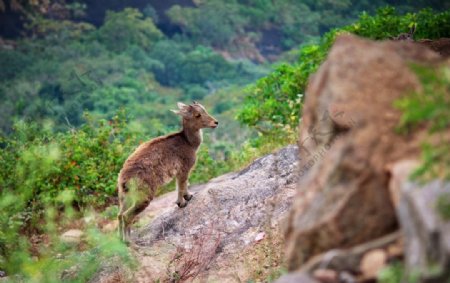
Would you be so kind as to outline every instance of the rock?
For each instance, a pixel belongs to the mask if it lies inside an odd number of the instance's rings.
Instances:
[[[353,275],[348,272],[344,271],[339,274],[339,283],[356,283],[357,281],[354,275]]]
[[[329,269],[318,269],[313,272],[313,277],[323,283],[334,283],[338,281],[338,274],[335,270]]]
[[[402,240],[400,240],[395,243],[392,244],[387,247],[387,252],[389,259],[396,258],[400,258],[403,256],[404,252],[404,244]]]
[[[306,274],[307,273],[296,272],[295,273],[291,273],[286,275],[284,275],[274,282],[277,283],[320,283],[320,282]]]
[[[443,57],[447,58],[450,57],[450,38],[442,38],[435,40],[431,40],[427,39],[419,40],[418,43],[423,45],[438,53]]]
[[[401,186],[409,180],[409,176],[418,165],[420,163],[416,160],[402,160],[387,166],[386,170],[390,173],[391,177],[389,181],[389,190],[394,207],[397,207],[399,202]]]
[[[76,244],[80,243],[83,236],[84,236],[84,232],[78,229],[71,229],[65,232],[60,236],[60,240],[65,243],[72,244]]]
[[[282,242],[279,222],[286,217],[296,190],[297,179],[298,151],[297,146],[288,146],[275,153],[259,158],[243,170],[218,177],[205,184],[189,188],[195,195],[185,208],[181,209],[175,205],[176,192],[171,192],[153,200],[141,214],[138,221],[142,228],[132,230],[131,238],[135,245],[140,266],[135,276],[137,282],[148,282],[170,280],[169,278],[194,275],[205,282],[236,282],[236,275],[244,282],[252,276],[250,268],[263,268],[265,264],[268,269],[272,268],[271,262],[266,260],[265,256],[275,258],[274,253],[282,253]],[[244,253],[249,255],[244,259],[238,257]],[[279,246],[272,244],[279,238]]]
[[[342,35],[337,38],[326,60],[312,78],[307,88],[299,139],[300,169],[299,191],[294,201],[285,232],[288,269],[295,270],[313,256],[333,248],[346,248],[366,242],[396,230],[398,226],[388,189],[389,175],[386,171],[386,165],[408,157],[417,158],[420,152],[420,144],[425,130],[419,130],[408,136],[398,135],[395,130],[401,114],[393,105],[394,101],[409,91],[420,91],[421,85],[416,75],[410,68],[410,63],[427,64],[437,64],[443,60],[439,55],[425,47],[411,42],[376,42],[349,35]]]
[[[265,237],[265,232],[261,232],[257,234],[254,240],[255,242],[259,242],[263,240]]]
[[[435,181],[422,186],[410,182],[404,183],[401,187],[401,192],[399,205],[397,209],[397,213],[404,232],[406,275],[420,275],[420,282],[447,282],[450,278],[450,221],[442,219],[437,210],[436,205],[439,198],[450,194],[450,183],[444,183],[440,181]]]
[[[341,273],[344,271],[349,271],[353,273],[360,273],[360,263],[364,255],[368,253],[369,251],[379,249],[387,249],[392,246],[398,244],[401,237],[401,231],[396,232],[368,242],[358,245],[348,249],[334,249],[313,257],[308,262],[303,265],[299,271],[303,272],[310,273],[317,269],[323,268],[336,270]]]
[[[372,279],[376,278],[378,273],[385,267],[387,259],[387,252],[382,249],[377,249],[370,251],[364,255],[361,261],[360,265],[360,269],[365,279]]]

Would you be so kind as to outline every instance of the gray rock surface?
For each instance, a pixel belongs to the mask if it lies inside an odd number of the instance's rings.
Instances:
[[[411,182],[405,182],[401,187],[399,204],[397,207],[397,214],[400,221],[405,241],[405,257],[406,271],[409,276],[414,276],[420,274],[421,282],[447,282],[450,278],[450,221],[444,220],[438,212],[436,205],[440,197],[449,197],[450,193],[450,183],[444,183],[440,181],[434,181],[434,182],[421,186]]]
[[[60,236],[60,240],[65,243],[72,244],[76,244],[80,243],[84,235],[84,232],[78,229],[71,229],[65,232]]]
[[[292,273],[284,275],[278,279],[275,283],[318,283],[320,282],[311,277],[306,273],[299,272],[296,272]]]
[[[194,196],[186,208],[180,209],[175,204],[176,196],[174,191],[152,201],[148,208],[141,214],[139,223],[143,226],[133,231],[131,236],[135,244],[141,267],[136,276],[138,282],[153,282],[150,280],[170,280],[170,276],[187,277],[195,273],[195,277],[202,278],[207,281],[236,282],[236,276],[242,279],[246,277],[244,264],[234,261],[237,255],[265,240],[270,234],[277,233],[280,220],[288,213],[296,187],[298,150],[296,146],[288,146],[275,153],[259,158],[246,168],[238,172],[223,175],[205,184],[193,187]],[[187,271],[183,270],[188,262],[194,265]]]

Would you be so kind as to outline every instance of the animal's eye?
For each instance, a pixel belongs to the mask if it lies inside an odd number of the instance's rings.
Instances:
[[[200,118],[201,116],[201,114],[197,113],[199,114],[195,114],[195,118]]]

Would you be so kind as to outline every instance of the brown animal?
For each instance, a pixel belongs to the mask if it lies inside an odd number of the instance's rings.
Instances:
[[[130,232],[130,225],[133,221],[136,215],[143,211],[153,198],[158,187],[168,183],[175,177],[177,181],[178,198],[176,203],[180,208],[185,207],[192,196],[188,191],[188,179],[190,172],[196,161],[196,152],[202,142],[202,128],[216,128],[219,122],[208,114],[205,108],[200,104],[195,102],[189,106],[179,102],[178,105],[179,110],[171,110],[182,117],[182,130],[179,132],[156,138],[140,145],[128,158],[125,162],[119,174],[118,181],[119,207],[118,221],[119,219],[119,234],[122,240],[126,241]]]

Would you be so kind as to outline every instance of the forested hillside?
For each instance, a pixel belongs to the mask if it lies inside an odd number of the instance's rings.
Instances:
[[[54,1],[0,0],[0,167],[0,269],[41,282],[51,282],[52,272],[59,272],[78,262],[77,250],[58,243],[57,235],[61,228],[76,225],[91,227],[88,244],[78,248],[85,251],[83,265],[87,267],[80,280],[87,278],[98,266],[92,264],[96,256],[107,258],[115,254],[132,267],[133,262],[125,247],[112,235],[104,235],[81,220],[84,215],[101,213],[101,219],[113,219],[117,212],[116,179],[123,162],[138,144],[151,138],[178,130],[180,119],[169,110],[176,108],[176,102],[200,101],[221,123],[215,131],[205,130],[205,141],[199,152],[198,163],[189,182],[194,184],[242,167],[257,157],[289,143],[294,143],[309,76],[316,71],[338,34],[349,33],[377,40],[395,37],[415,27],[414,40],[450,37],[450,4],[444,1],[372,1],[246,0],[224,1],[215,0],[171,1]],[[64,262],[55,262],[50,259],[61,252],[69,253]],[[90,250],[100,242],[106,242],[111,247]],[[173,184],[161,189],[161,193],[175,188]],[[408,111],[408,101],[399,106]]]

